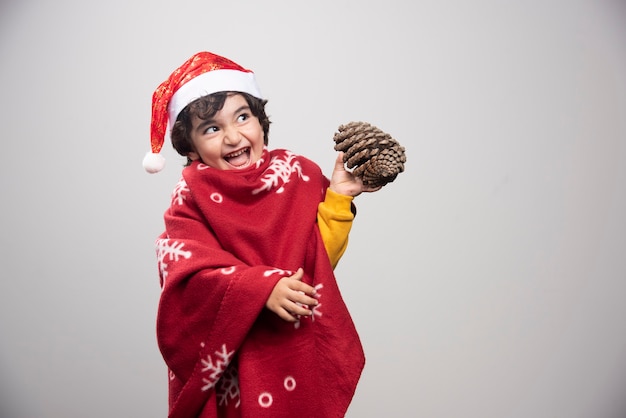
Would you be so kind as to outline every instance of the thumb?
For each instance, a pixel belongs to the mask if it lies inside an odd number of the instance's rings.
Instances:
[[[335,164],[335,170],[344,170],[344,163],[343,159],[344,155],[344,152],[339,152],[336,159]]]
[[[296,280],[301,281],[303,278],[304,273],[302,268],[299,268],[293,276],[291,276],[291,278]]]

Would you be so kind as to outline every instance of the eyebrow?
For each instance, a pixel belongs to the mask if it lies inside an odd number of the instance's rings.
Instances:
[[[247,105],[243,105],[234,111],[233,114],[238,114],[245,110],[250,111],[251,111],[250,107],[246,104]]]
[[[201,133],[205,128],[206,127],[210,125],[215,122],[214,121],[212,117],[211,119],[203,120],[196,126],[195,131]]]

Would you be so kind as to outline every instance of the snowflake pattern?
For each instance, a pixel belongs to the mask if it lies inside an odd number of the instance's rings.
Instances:
[[[287,151],[285,160],[276,156],[272,158],[266,174],[260,179],[264,186],[253,190],[252,194],[257,194],[263,191],[268,191],[278,186],[279,184],[279,180],[282,180],[283,185],[277,188],[276,193],[282,193],[284,190],[284,184],[288,183],[290,178],[294,172],[305,182],[309,180],[309,177],[302,173],[302,167],[298,161],[293,161],[298,157],[294,153]]]
[[[215,351],[214,356],[209,355],[204,359],[200,359],[203,366],[202,371],[208,373],[208,377],[202,379],[205,384],[201,390],[206,391],[213,388],[224,372],[227,366],[229,365],[233,355],[234,355],[234,351],[228,351],[226,345],[222,344],[221,351]]]
[[[266,270],[263,274],[264,277],[268,277],[272,275],[273,274],[289,275],[293,275],[293,272],[288,270],[276,269],[269,269],[271,270]]]
[[[206,165],[203,163],[198,163],[197,168],[198,171],[206,170],[211,168],[210,166]]]
[[[173,204],[177,204],[182,207],[184,201],[186,197],[186,193],[190,191],[185,180],[181,178],[176,185],[172,193],[171,199]]]
[[[171,239],[159,239],[156,241],[156,245],[158,264],[158,268],[164,285],[168,274],[167,269],[168,265],[165,260],[167,256],[169,256],[168,261],[178,261],[182,257],[189,259],[192,255],[191,251],[187,251],[183,250],[184,244],[177,241],[170,243]]]
[[[223,275],[228,275],[233,274],[236,270],[236,266],[233,266],[229,267],[225,267],[220,270]]]
[[[238,372],[235,366],[231,363],[226,369],[220,379],[216,388],[216,394],[219,405],[228,405],[230,401],[234,401],[237,409],[240,405],[240,393],[238,376]]]

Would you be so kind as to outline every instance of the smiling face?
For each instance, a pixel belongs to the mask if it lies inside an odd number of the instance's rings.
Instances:
[[[258,161],[262,154],[264,146],[264,132],[258,118],[252,114],[249,105],[242,95],[234,93],[227,96],[223,106],[214,116],[208,119],[202,119],[197,116],[192,116],[190,136],[193,145],[194,151],[189,153],[188,157],[192,160],[200,160],[205,164],[213,168],[223,170],[235,170],[247,168]]]

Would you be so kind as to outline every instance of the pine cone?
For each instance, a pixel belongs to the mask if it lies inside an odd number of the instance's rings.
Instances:
[[[404,164],[406,160],[405,149],[392,137],[378,128],[365,122],[351,122],[345,125],[340,125],[334,136],[335,150],[344,152],[344,162],[354,175],[362,180],[364,185],[372,187],[381,187],[395,180],[398,174],[404,171]]]

